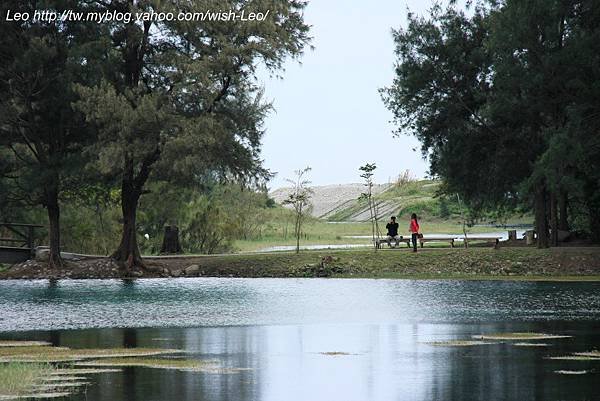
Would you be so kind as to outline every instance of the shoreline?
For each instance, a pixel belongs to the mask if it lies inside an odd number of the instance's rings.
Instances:
[[[50,269],[45,262],[33,260],[14,265],[0,272],[0,280],[23,279],[106,279],[186,277],[289,278],[314,277],[349,278],[479,280],[544,281],[600,281],[600,247],[570,247],[543,249],[514,247],[504,247],[497,249],[485,247],[467,249],[461,248],[425,248],[414,254],[406,249],[388,250],[331,250],[303,251],[299,254],[283,252],[212,255],[174,255],[143,258],[147,269],[127,270],[108,257],[82,257],[77,260],[66,260],[63,269]]]

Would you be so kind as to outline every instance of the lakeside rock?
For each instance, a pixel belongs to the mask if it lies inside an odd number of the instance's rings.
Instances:
[[[196,264],[192,264],[184,269],[185,275],[189,277],[198,275],[200,270],[200,266]]]

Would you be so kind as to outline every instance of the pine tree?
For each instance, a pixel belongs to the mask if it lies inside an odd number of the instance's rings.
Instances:
[[[10,167],[10,173],[4,177],[10,181],[5,187],[6,197],[26,205],[43,205],[49,214],[50,266],[60,266],[60,198],[65,189],[75,190],[77,186],[72,179],[82,166],[82,146],[94,137],[84,126],[82,117],[72,109],[71,104],[76,98],[71,86],[75,82],[86,82],[83,77],[89,77],[79,59],[82,55],[81,43],[74,39],[71,25],[37,21],[22,21],[0,23],[0,89],[0,145]],[[6,10],[34,13],[34,4],[30,2],[6,1],[0,5],[0,15],[6,15]],[[62,2],[57,1],[46,4],[61,12]]]
[[[254,79],[257,66],[261,62],[271,71],[279,70],[287,57],[298,57],[309,40],[308,28],[301,16],[306,3],[294,0],[249,2],[239,0],[228,3],[234,10],[257,11],[271,10],[267,20],[260,22],[235,21],[171,22],[111,22],[107,31],[110,36],[98,41],[98,46],[105,46],[104,82],[100,85],[79,87],[80,100],[77,106],[99,130],[99,140],[94,147],[101,171],[120,180],[123,227],[121,243],[112,256],[130,266],[143,266],[136,236],[136,217],[139,201],[151,176],[182,183],[195,181],[209,175],[222,180],[232,178],[249,179],[269,176],[259,160],[262,121],[271,106],[261,99],[261,92]],[[201,1],[181,3],[153,2],[115,2],[91,1],[90,6],[101,11],[138,12],[204,12],[207,4]]]

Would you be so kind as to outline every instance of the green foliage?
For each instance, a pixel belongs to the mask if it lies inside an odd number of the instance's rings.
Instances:
[[[138,203],[151,176],[181,186],[194,186],[204,181],[219,180],[258,181],[271,177],[259,158],[263,119],[272,106],[262,99],[262,91],[255,79],[256,67],[262,63],[271,73],[280,69],[285,59],[299,57],[309,40],[308,27],[303,20],[304,2],[266,0],[254,5],[242,0],[230,3],[232,9],[271,9],[270,18],[259,23],[208,21],[193,24],[181,21],[156,21],[125,23],[114,21],[100,28],[102,32],[96,45],[103,47],[106,54],[101,84],[76,86],[80,99],[75,106],[85,114],[88,122],[98,129],[98,140],[92,148],[98,154],[97,169],[120,180],[123,212],[123,234],[121,243],[113,255],[116,259],[141,264],[135,233]],[[180,11],[181,3],[153,2],[108,3],[98,1],[93,3],[100,11],[157,12]],[[205,2],[193,1],[185,4],[185,12],[207,11]],[[198,215],[199,221],[209,215],[214,217],[215,209],[208,208]]]
[[[113,256],[117,259],[139,265],[138,228],[149,236],[141,242],[146,249],[154,249],[165,220],[182,219],[181,212],[153,206],[138,208],[142,195],[146,196],[147,182],[172,195],[167,200],[180,204],[193,202],[196,220],[216,217],[215,210],[188,193],[177,195],[173,187],[190,188],[213,182],[259,182],[270,177],[259,156],[264,118],[271,108],[256,80],[256,72],[261,64],[271,73],[278,73],[287,58],[298,58],[309,41],[309,26],[302,21],[306,2],[269,0],[254,2],[238,0],[229,3],[230,8],[247,11],[269,11],[269,18],[259,23],[243,21],[190,23],[179,21],[136,21],[125,23],[115,20],[100,24],[85,24],[69,21],[59,23],[33,22],[0,24],[0,142],[0,217],[22,218],[18,208],[40,205],[48,209],[51,255],[59,255],[60,242],[72,249],[105,251],[116,242],[106,236],[114,235],[115,209],[113,194],[119,194],[122,230],[121,242]],[[206,11],[206,2],[149,2],[59,1],[43,1],[43,7],[59,12],[64,10],[106,12],[187,12]],[[5,15],[7,9],[32,13],[39,3],[9,0],[0,4],[0,14]],[[237,230],[247,237],[254,236],[261,217],[244,209],[248,216]],[[61,201],[69,207],[63,215],[68,230],[59,229]],[[69,233],[61,242],[60,231]],[[109,219],[111,224],[100,222],[101,217]]]
[[[439,200],[438,205],[438,216],[443,219],[446,219],[450,217],[450,212],[448,204],[448,201],[443,197],[442,196]]]
[[[9,399],[23,397],[34,392],[36,386],[43,382],[56,368],[49,364],[43,363],[28,363],[10,362],[0,364],[0,395]]]
[[[118,243],[120,228],[119,220],[120,214],[120,210],[117,205],[99,206],[95,206],[78,203],[72,203],[70,204],[63,204],[63,211],[61,221],[61,243],[63,251],[89,254],[108,255]]]
[[[598,168],[600,157],[597,134],[600,124],[598,118],[600,66],[595,56],[599,53],[600,9],[593,1],[530,0],[526,1],[509,0],[504,2],[488,1],[477,3],[470,12],[458,11],[453,1],[447,8],[435,4],[427,18],[409,15],[408,28],[394,31],[397,59],[396,76],[391,86],[381,90],[384,103],[394,114],[399,133],[415,134],[421,143],[423,154],[429,157],[432,174],[443,179],[441,192],[451,196],[457,193],[469,204],[471,216],[476,217],[489,211],[514,212],[521,208],[536,210],[536,227],[543,247],[549,222],[555,233],[559,225],[557,205],[562,198],[571,206],[560,209],[561,226],[566,224],[568,212],[581,215],[581,209],[585,209],[588,230],[600,240],[600,190]]]
[[[248,240],[259,237],[266,222],[269,211],[268,198],[264,192],[257,192],[235,185],[215,187],[209,194],[198,196],[184,206],[184,219],[181,226],[182,236],[182,245],[184,249],[194,253],[220,253],[232,251],[233,240],[240,239]]]
[[[0,164],[0,185],[4,192],[0,197],[0,208],[6,209],[8,203],[24,206],[43,206],[48,210],[50,257],[51,265],[60,265],[59,217],[60,213],[59,201],[66,189],[76,193],[84,180],[80,170],[85,163],[83,148],[95,139],[94,131],[83,123],[83,116],[71,107],[76,98],[73,84],[92,84],[97,76],[89,73],[88,64],[80,61],[89,58],[90,54],[85,51],[86,34],[76,38],[70,21],[59,24],[39,21],[6,22],[0,24],[0,94],[0,155],[5,161]],[[33,13],[37,7],[37,2],[23,2],[8,0],[0,4],[0,14],[5,15],[7,10]],[[59,13],[67,8],[78,11],[82,4],[76,2],[50,1],[46,5]]]

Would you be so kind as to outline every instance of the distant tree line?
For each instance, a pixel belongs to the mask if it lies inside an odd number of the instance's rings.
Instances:
[[[513,210],[518,207],[530,208],[534,214],[539,248],[557,244],[559,230],[577,229],[585,232],[596,241],[600,240],[600,83],[600,2],[592,0],[490,0],[478,2],[467,11],[458,10],[452,1],[447,8],[435,4],[425,18],[410,13],[407,28],[393,31],[397,60],[394,83],[381,91],[385,104],[393,112],[399,133],[412,133],[421,141],[423,154],[430,159],[430,174],[443,178],[445,194],[459,194],[472,210]]]
[[[236,181],[244,186],[264,181],[270,174],[262,165],[259,155],[263,120],[270,109],[256,80],[256,71],[260,64],[273,74],[280,70],[285,59],[299,56],[310,40],[308,26],[302,21],[305,2],[293,0],[241,1],[227,1],[227,8],[255,11],[271,10],[269,19],[261,22],[242,21],[189,23],[185,21],[81,23],[69,21],[39,21],[1,22],[0,34],[0,219],[17,218],[24,208],[41,207],[47,210],[51,265],[60,266],[61,203],[80,204],[98,213],[119,205],[121,229],[111,257],[129,266],[142,266],[139,245],[139,206],[152,190],[156,202],[165,202],[161,195],[177,187],[200,192],[219,183]],[[78,12],[203,12],[208,3],[198,0],[184,2],[144,1],[59,0],[37,1],[7,0],[0,3],[0,16],[8,11],[32,13],[40,7],[60,13],[68,9]],[[186,201],[194,203],[194,224],[204,224],[217,212],[207,207],[211,199],[189,196]]]

